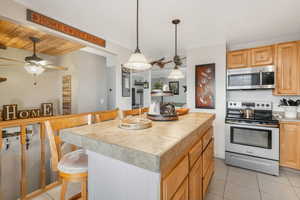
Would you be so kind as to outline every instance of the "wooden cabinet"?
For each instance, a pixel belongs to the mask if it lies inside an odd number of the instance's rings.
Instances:
[[[299,76],[300,71],[299,69],[300,67],[298,59],[298,53],[299,43],[295,42],[291,42],[287,43],[279,44],[276,46],[277,56],[276,87],[274,94],[281,95],[295,95],[299,94],[300,88],[299,82],[300,74]]]
[[[169,170],[167,174],[162,174],[162,200],[203,200],[205,192],[206,191],[213,174],[214,170],[214,160],[213,156],[214,152],[213,137],[213,130],[212,126],[208,126],[206,130],[200,130],[204,133],[199,133],[201,136],[188,150],[184,155],[184,156],[179,163],[174,163],[174,167]]]
[[[300,122],[298,123],[284,123],[280,125],[280,165],[283,166],[292,168],[296,169],[300,169]]]
[[[172,199],[173,200],[189,200],[189,184],[188,179],[187,177],[183,184],[179,187],[178,191],[177,191]]]
[[[251,49],[251,66],[257,66],[270,65],[274,64],[274,47],[273,45],[271,46],[267,46],[255,48]]]
[[[250,50],[240,50],[236,51],[232,51],[227,54],[227,68],[231,69],[238,68],[242,68],[249,67],[250,65]]]
[[[193,167],[189,175],[189,200],[202,200],[202,163],[202,158],[201,156]]]
[[[172,171],[163,181],[163,200],[168,200],[172,199],[173,196],[188,174],[189,170],[189,163],[187,155]]]

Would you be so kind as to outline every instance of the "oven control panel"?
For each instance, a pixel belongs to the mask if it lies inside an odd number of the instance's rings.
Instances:
[[[272,110],[272,102],[244,102],[232,101],[228,101],[227,104],[227,108],[232,109],[244,109],[248,108],[256,110]]]

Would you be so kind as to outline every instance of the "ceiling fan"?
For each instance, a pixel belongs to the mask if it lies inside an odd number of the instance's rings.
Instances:
[[[48,61],[41,58],[36,55],[36,43],[40,42],[40,39],[35,37],[29,37],[33,44],[33,54],[34,55],[25,57],[24,61],[18,60],[18,59],[2,57],[0,55],[0,60],[5,61],[7,61],[17,63],[17,65],[23,66],[27,72],[34,75],[35,76],[39,75],[45,71],[46,69],[63,70],[67,70],[67,68],[60,66],[56,66],[52,64]],[[2,66],[8,66],[12,64],[0,64],[0,68]],[[5,48],[0,48],[3,49],[7,49]],[[5,47],[4,44],[3,47]]]
[[[176,62],[173,58],[173,60],[165,61],[165,57],[162,58],[151,62],[149,63],[153,66],[154,66],[156,65],[160,67],[161,69],[165,67],[166,64],[174,62],[174,63],[177,62],[177,60]],[[182,60],[186,59],[186,57],[185,57],[181,58],[179,59]]]

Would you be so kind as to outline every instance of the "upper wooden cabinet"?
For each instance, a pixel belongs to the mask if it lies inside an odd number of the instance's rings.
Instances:
[[[284,123],[280,125],[280,165],[283,166],[292,168],[296,169],[300,169],[300,123]]]
[[[227,54],[227,68],[232,68],[230,69],[239,68],[245,68],[250,66],[250,50],[240,50],[236,51],[232,51]]]
[[[255,48],[251,49],[251,66],[255,66],[270,65],[274,64],[274,47],[273,45],[271,46],[267,46]]]
[[[290,43],[285,43],[279,44],[276,46],[277,56],[276,54],[277,59],[276,63],[277,67],[276,80],[276,86],[274,94],[279,95],[295,95],[299,94],[300,88],[299,80],[300,66],[299,58],[300,46],[298,42],[288,42]]]

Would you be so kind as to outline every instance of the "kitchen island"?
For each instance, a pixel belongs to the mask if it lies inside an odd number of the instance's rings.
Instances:
[[[119,128],[119,120],[108,121],[74,128],[66,129],[61,132],[61,137],[63,141],[79,146],[87,150],[88,157],[89,189],[89,200],[96,200],[100,199],[113,200],[167,200],[174,199],[188,200],[188,195],[190,200],[197,199],[201,199],[205,194],[208,185],[214,171],[213,152],[212,125],[216,115],[205,113],[190,113],[190,114],[180,117],[178,121],[166,122],[153,122],[152,128],[141,130],[125,130]]]

